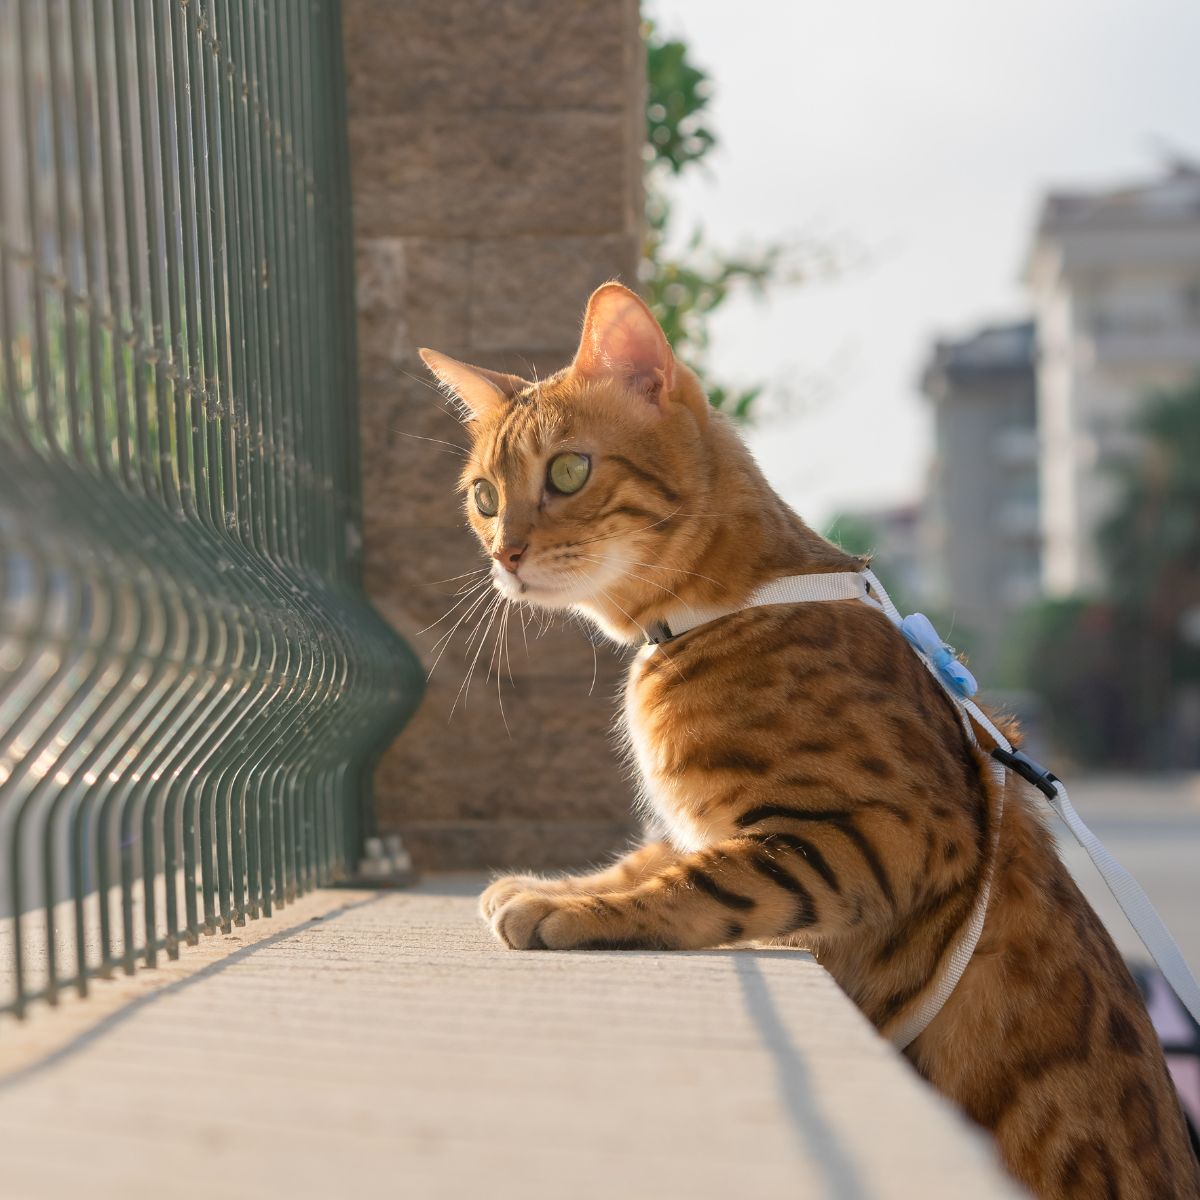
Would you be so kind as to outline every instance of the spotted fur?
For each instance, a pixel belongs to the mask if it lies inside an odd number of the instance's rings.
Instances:
[[[471,524],[494,559],[495,585],[510,598],[583,613],[618,642],[636,647],[624,695],[624,728],[649,833],[645,844],[598,874],[551,880],[526,875],[500,878],[482,895],[481,910],[502,943],[516,949],[698,949],[753,941],[809,948],[884,1035],[919,1004],[964,930],[988,872],[994,876],[985,927],[973,959],[942,1012],[906,1052],[917,1070],[995,1137],[1003,1162],[1040,1198],[1196,1199],[1200,1180],[1175,1092],[1137,989],[1108,935],[1062,865],[1027,787],[1009,778],[1002,808],[977,751],[967,743],[951,704],[886,617],[858,601],[753,608],[710,622],[660,646],[645,646],[645,630],[680,604],[733,607],[758,586],[782,575],[863,569],[864,564],[819,538],[772,492],[731,427],[711,411],[694,376],[675,361],[648,309],[622,287],[606,284],[590,301],[579,353],[570,367],[537,385],[427,354],[427,362],[467,408],[474,446],[462,481]],[[576,495],[556,495],[546,482],[548,462],[565,451],[589,456],[592,474]],[[494,484],[501,504],[494,518],[482,515],[470,497],[477,478]]]

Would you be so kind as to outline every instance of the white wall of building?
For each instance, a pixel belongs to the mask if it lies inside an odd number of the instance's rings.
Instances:
[[[1168,178],[1142,186],[1097,194],[1051,195],[1046,202],[1025,273],[1032,294],[1040,350],[1038,373],[1043,584],[1048,594],[1060,596],[1095,591],[1103,580],[1095,536],[1113,507],[1116,491],[1112,469],[1138,449],[1129,425],[1150,392],[1183,384],[1200,369],[1200,170],[1180,166]]]

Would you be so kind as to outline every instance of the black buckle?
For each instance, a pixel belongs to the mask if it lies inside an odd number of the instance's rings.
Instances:
[[[991,753],[993,757],[1043,792],[1050,800],[1057,796],[1055,785],[1059,781],[1050,771],[1018,750],[1010,752],[996,747]]]
[[[673,635],[668,625],[665,622],[659,621],[653,623],[647,632],[647,644],[652,645],[658,645],[673,639]]]

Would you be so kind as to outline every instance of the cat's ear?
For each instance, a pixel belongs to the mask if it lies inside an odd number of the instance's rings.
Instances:
[[[496,408],[505,405],[514,396],[533,385],[518,377],[463,363],[439,352],[423,348],[418,351],[425,364],[437,378],[440,384],[459,400],[471,417],[479,417]]]
[[[636,394],[657,405],[674,387],[674,358],[664,333],[655,318],[641,298],[624,286],[611,281],[597,289],[589,299],[581,341],[571,369],[586,378],[617,378]]]

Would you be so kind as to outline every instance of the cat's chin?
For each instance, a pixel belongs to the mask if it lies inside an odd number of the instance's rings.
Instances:
[[[519,580],[511,575],[493,575],[492,584],[498,592],[507,599],[524,601],[536,606],[551,609],[569,608],[577,602],[578,598],[574,589]]]
[[[522,602],[549,611],[569,611],[575,613],[597,628],[613,642],[624,645],[634,644],[641,639],[632,636],[626,622],[618,623],[595,602],[600,589],[595,587],[582,595],[577,583],[567,586],[522,581],[509,574],[502,576],[495,573],[492,577],[493,588],[502,596],[509,600]]]

